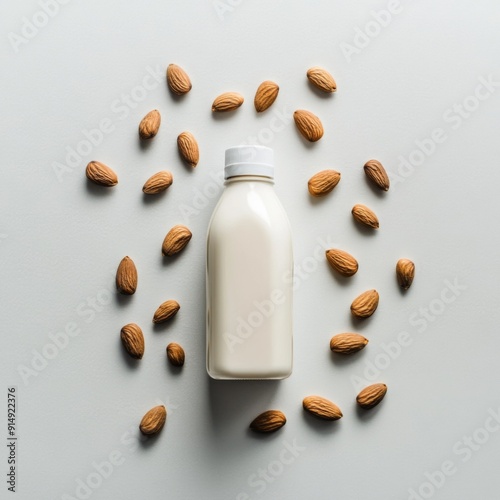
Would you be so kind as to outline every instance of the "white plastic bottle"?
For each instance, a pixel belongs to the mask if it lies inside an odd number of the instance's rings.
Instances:
[[[273,149],[261,146],[236,146],[225,151],[225,189],[213,213],[208,232],[207,247],[207,371],[213,379],[282,379],[290,375],[292,370],[292,291],[293,259],[291,231],[287,216],[274,191]]]

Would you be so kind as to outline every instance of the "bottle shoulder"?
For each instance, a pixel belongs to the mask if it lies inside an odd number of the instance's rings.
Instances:
[[[214,210],[209,226],[209,234],[230,232],[234,235],[241,234],[251,231],[258,231],[262,233],[276,233],[281,235],[290,233],[290,227],[287,215],[271,183],[247,182],[241,182],[226,186],[217,205]]]

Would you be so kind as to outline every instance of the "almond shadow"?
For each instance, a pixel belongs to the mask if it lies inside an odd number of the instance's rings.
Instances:
[[[375,237],[376,235],[380,230],[379,228],[375,229],[368,226],[367,225],[357,221],[351,214],[351,216],[352,222],[355,227],[357,231],[366,236],[371,237]]]
[[[363,421],[368,421],[376,417],[376,415],[380,412],[381,406],[383,403],[383,399],[378,405],[373,408],[369,409],[365,409],[360,406],[359,404],[355,403],[354,403],[356,407],[356,414],[357,418]]]
[[[137,370],[140,364],[141,360],[139,359],[132,358],[126,351],[121,341],[120,337],[118,337],[119,344],[119,348],[121,352],[122,357],[124,364],[126,364],[128,368],[133,370]]]
[[[339,432],[340,428],[340,419],[333,421],[322,419],[311,414],[304,410],[302,413],[303,419],[307,425],[311,428],[316,432],[323,434],[333,434]]]
[[[86,190],[88,194],[94,197],[99,198],[103,198],[111,196],[115,186],[109,187],[99,185],[95,183],[86,177],[85,180]]]
[[[321,90],[317,87],[306,77],[307,81],[307,85],[310,90],[314,92],[315,95],[323,99],[332,99],[336,92],[325,92]]]
[[[330,355],[332,362],[336,365],[340,367],[344,366],[348,366],[352,364],[357,362],[358,360],[364,356],[364,352],[368,345],[361,350],[355,353],[351,354],[341,354],[330,351]]]

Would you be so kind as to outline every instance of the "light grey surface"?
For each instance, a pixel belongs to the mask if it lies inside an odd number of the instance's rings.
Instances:
[[[238,498],[371,500],[408,499],[412,488],[423,498],[493,500],[499,497],[499,432],[489,414],[499,411],[498,217],[500,84],[476,103],[472,98],[482,78],[499,82],[500,8],[497,1],[402,1],[387,27],[376,24],[373,13],[397,5],[386,1],[270,2],[266,1],[128,2],[70,1],[16,51],[11,41],[42,8],[36,1],[8,3],[1,17],[1,165],[0,202],[1,330],[0,369],[2,388],[18,385],[19,474],[17,495],[8,495],[2,480],[0,498],[43,499],[78,498],[77,479],[94,481],[90,499],[234,499]],[[204,204],[197,196],[223,168],[224,148],[253,139],[276,149],[276,188],[291,221],[299,280],[295,296],[295,365],[292,377],[279,383],[209,381],[204,367],[204,238],[218,188]],[[390,390],[381,407],[366,415],[355,410],[356,377],[386,382]],[[326,267],[321,242],[351,251],[360,261],[360,272],[350,280],[340,280]],[[371,341],[361,355],[342,361],[332,358],[327,344],[332,334],[351,330],[365,334]],[[333,399],[343,410],[344,418],[333,425],[308,418],[300,407],[303,396],[317,393]],[[146,357],[134,367],[123,353],[119,341],[120,326],[133,320],[143,327],[146,338]],[[324,120],[325,137],[312,146],[302,141],[288,115],[296,108],[310,109]],[[187,223],[195,235],[184,253],[170,264],[161,259],[160,246],[165,233],[175,223]],[[53,164],[65,164],[66,147],[75,148],[105,118],[113,129],[72,168],[57,176]],[[130,300],[115,296],[114,271],[124,254],[133,257],[140,273],[138,291]],[[247,427],[253,417],[267,408],[283,409],[289,419],[282,431],[262,439],[248,434]],[[311,200],[306,188],[308,178],[323,167],[341,170],[343,179],[333,193],[322,201]],[[156,440],[139,441],[137,427],[144,412],[161,401],[168,407],[167,426]],[[110,164],[119,174],[120,185],[109,191],[87,186],[83,169],[90,158]],[[353,324],[348,306],[357,293],[376,287],[381,295],[379,310],[369,321]],[[182,65],[192,77],[193,89],[184,99],[172,99],[164,83],[164,70],[171,61]],[[382,196],[366,183],[361,165],[372,156],[381,160],[391,173],[393,187]],[[194,172],[185,168],[178,158],[175,137],[188,129],[199,139],[202,160]],[[325,65],[337,79],[338,92],[330,98],[311,90],[304,75],[311,65]],[[148,148],[140,149],[136,127],[144,114],[155,107],[163,113],[161,130]],[[163,167],[173,172],[174,184],[162,198],[146,200],[141,193],[143,182]],[[256,87],[267,78],[280,83],[279,98],[268,112],[256,116],[252,103]],[[209,108],[216,94],[234,89],[247,99],[235,114],[214,119]],[[352,223],[350,208],[361,201],[377,212],[382,224],[376,235],[361,230]],[[400,256],[414,259],[417,269],[415,283],[406,295],[398,292],[393,269]],[[170,326],[154,329],[150,318],[159,303],[172,297],[181,302],[180,314]],[[413,170],[398,166],[437,128],[443,141]],[[187,362],[180,374],[167,367],[164,349],[169,341],[178,341],[186,348]],[[80,333],[54,354],[51,336],[75,323]],[[120,463],[106,479],[95,475],[94,465],[118,454]],[[344,55],[360,27],[374,34],[356,54]],[[19,375],[41,351],[53,356],[34,376]],[[383,355],[402,331],[411,340],[393,360]],[[440,487],[431,486],[426,475],[447,466],[453,462],[449,476],[433,474]],[[473,110],[462,119],[452,107],[463,102]],[[137,87],[158,67],[159,81],[149,78],[144,96]],[[2,397],[0,424],[5,436],[6,396]],[[1,472],[6,474],[6,449],[2,443]],[[187,219],[181,212],[188,206],[199,208]],[[295,443],[300,449],[295,457],[284,450]],[[130,106],[119,102],[134,94]],[[449,281],[463,288],[450,292]],[[262,469],[269,479],[255,479]]]

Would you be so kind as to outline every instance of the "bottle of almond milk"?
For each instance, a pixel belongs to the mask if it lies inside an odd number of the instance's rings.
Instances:
[[[293,274],[293,258],[290,226],[285,212],[274,190],[273,149],[261,146],[236,146],[225,151],[225,188],[212,216],[208,232],[207,247],[207,371],[213,379],[282,379],[290,375],[292,370],[292,284],[290,278]]]

